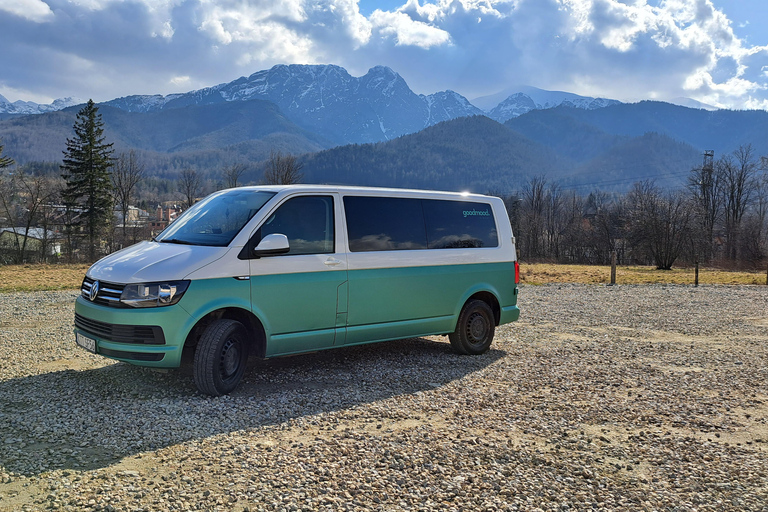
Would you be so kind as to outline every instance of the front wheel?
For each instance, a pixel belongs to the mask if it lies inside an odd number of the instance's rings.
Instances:
[[[452,347],[457,353],[476,355],[484,353],[490,348],[495,332],[495,321],[492,309],[487,303],[481,300],[471,300],[464,307],[460,313],[455,332],[448,335]]]
[[[222,319],[215,321],[207,327],[200,338],[194,358],[194,368],[193,373],[196,386],[203,393],[214,396],[219,396],[230,393],[237,387],[246,369],[248,357],[248,340],[246,330],[242,324],[234,320]]]

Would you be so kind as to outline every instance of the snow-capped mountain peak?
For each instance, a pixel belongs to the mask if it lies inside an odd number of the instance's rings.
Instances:
[[[78,98],[70,97],[56,99],[51,104],[39,104],[34,102],[18,100],[12,103],[0,94],[0,113],[25,115],[34,114],[38,114],[60,110],[72,106],[84,103],[84,101]]]
[[[486,111],[490,117],[500,122],[504,122],[512,118],[526,113],[532,110],[553,108],[561,105],[585,109],[596,109],[620,103],[616,100],[581,96],[576,94],[560,91],[549,91],[530,86],[515,86],[500,93],[474,99],[473,103]]]
[[[106,104],[129,111],[142,112],[221,102],[265,100],[276,104],[285,116],[303,128],[320,134],[337,143],[356,143],[381,141],[417,131],[437,122],[464,116],[483,113],[463,97],[451,91],[425,96],[415,94],[400,75],[387,66],[376,66],[360,77],[353,77],[344,68],[334,65],[276,65],[269,69],[256,72],[247,77],[241,77],[231,82],[175,96],[137,96],[115,99]]]

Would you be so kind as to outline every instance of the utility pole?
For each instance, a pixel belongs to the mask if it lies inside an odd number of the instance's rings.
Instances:
[[[704,155],[703,165],[702,167],[704,171],[711,173],[714,168],[714,150],[705,150]]]

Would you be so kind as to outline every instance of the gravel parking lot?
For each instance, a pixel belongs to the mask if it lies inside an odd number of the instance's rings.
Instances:
[[[0,293],[0,511],[35,510],[204,511],[313,510],[767,510],[768,498],[768,287],[543,285],[521,287],[521,322],[499,328],[491,351],[479,357],[453,355],[445,337],[413,339],[265,361],[252,360],[243,384],[231,396],[213,398],[197,394],[189,370],[157,372],[111,361],[76,348],[71,328],[75,292]]]

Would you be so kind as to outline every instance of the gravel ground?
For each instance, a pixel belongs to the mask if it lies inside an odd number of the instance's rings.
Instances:
[[[547,285],[521,287],[521,321],[498,329],[492,351],[477,357],[454,355],[445,337],[420,338],[266,361],[252,360],[243,385],[229,397],[211,398],[196,393],[189,370],[159,372],[113,362],[77,348],[72,333],[73,291],[0,295],[0,511],[35,510],[204,511],[313,510],[768,510],[768,287]]]

